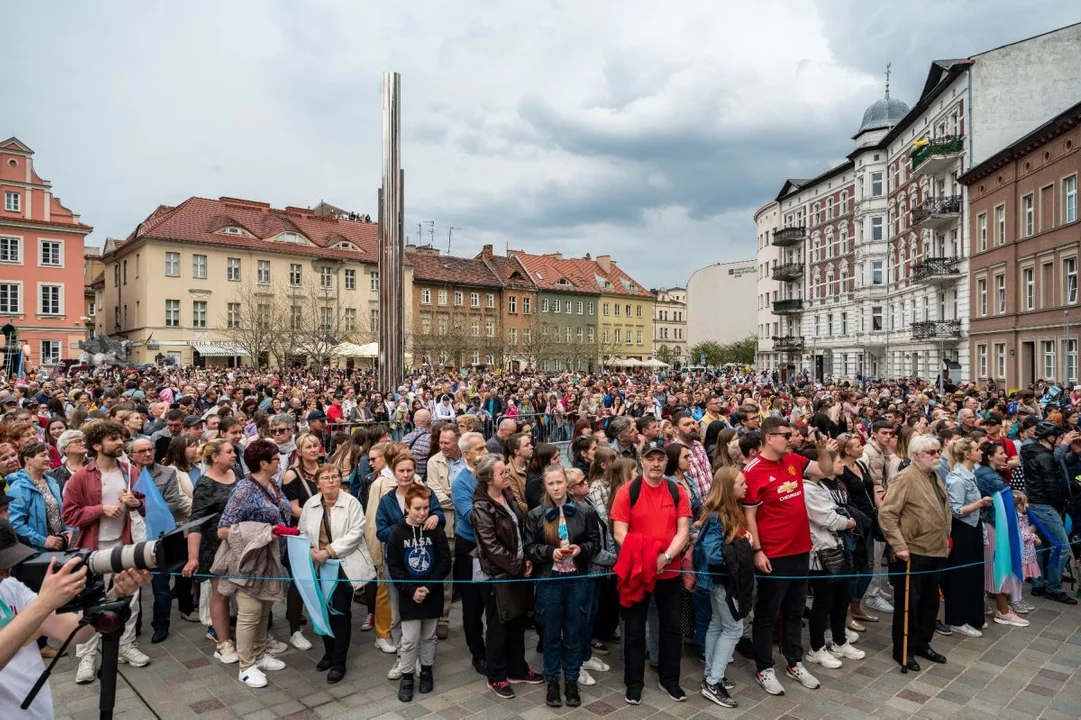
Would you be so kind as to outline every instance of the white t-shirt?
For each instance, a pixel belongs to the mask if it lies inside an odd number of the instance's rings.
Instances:
[[[121,538],[126,518],[127,506],[120,502],[119,495],[128,489],[123,469],[119,468],[115,472],[102,472],[102,505],[119,506],[126,511],[116,518],[101,517],[99,527],[99,541],[113,541]]]
[[[51,720],[54,716],[51,688],[48,682],[44,685],[27,712],[20,709],[21,704],[44,670],[44,664],[36,642],[32,641],[22,647],[6,666],[0,670],[0,718],[29,718],[33,720]],[[14,577],[0,580],[0,598],[15,615],[28,605],[37,595]]]

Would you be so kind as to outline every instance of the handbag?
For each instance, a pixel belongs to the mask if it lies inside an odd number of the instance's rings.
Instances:
[[[693,546],[690,546],[682,553],[680,563],[681,578],[684,589],[692,593],[696,589],[697,579],[692,554]]]
[[[843,546],[821,549],[816,551],[819,562],[822,567],[822,572],[827,576],[834,576],[833,579],[838,579],[835,576],[845,575],[850,572]]]

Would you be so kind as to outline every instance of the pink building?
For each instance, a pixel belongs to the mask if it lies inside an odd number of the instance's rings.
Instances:
[[[84,315],[84,239],[92,230],[54,196],[50,182],[42,179],[34,169],[33,151],[13,136],[0,143],[0,326],[15,326],[20,344],[29,351],[24,355],[24,368],[55,365],[62,359],[77,357],[80,352],[76,344],[87,337]]]

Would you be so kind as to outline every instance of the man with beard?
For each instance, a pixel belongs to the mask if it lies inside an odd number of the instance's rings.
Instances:
[[[694,482],[700,498],[707,498],[712,482],[711,465],[703,444],[699,438],[698,425],[689,413],[684,412],[676,415],[673,419],[677,441],[687,446],[690,452],[690,467],[686,474],[688,479]]]

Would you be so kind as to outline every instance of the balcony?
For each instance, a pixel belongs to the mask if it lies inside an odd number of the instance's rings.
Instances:
[[[789,299],[783,300],[773,301],[773,313],[777,315],[786,315],[802,313],[803,307],[803,299]]]
[[[773,349],[778,352],[800,353],[804,350],[805,342],[803,336],[773,336]]]
[[[911,325],[912,340],[925,340],[936,339],[956,340],[961,338],[961,322],[957,320],[935,320],[931,321],[915,322]]]
[[[960,277],[959,258],[943,257],[941,258],[928,258],[914,267],[912,278],[913,282],[935,284],[952,282]]]
[[[804,271],[804,263],[795,262],[793,263],[787,263],[776,267],[772,270],[771,275],[772,279],[783,282],[790,282],[802,279]]]
[[[774,231],[772,245],[778,247],[793,247],[799,245],[806,237],[806,228],[802,226],[781,228]]]
[[[927,199],[912,211],[912,225],[917,228],[940,229],[947,227],[956,223],[962,215],[963,207],[963,199],[961,195]]]
[[[959,157],[964,149],[964,136],[943,136],[931,140],[926,144],[914,149],[911,154],[912,170],[914,174],[936,175],[950,168]]]

